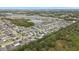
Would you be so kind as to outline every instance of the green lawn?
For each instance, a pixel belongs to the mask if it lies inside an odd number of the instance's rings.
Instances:
[[[9,20],[14,24],[18,26],[20,26],[29,27],[34,25],[34,23],[29,20],[31,19],[6,19]]]

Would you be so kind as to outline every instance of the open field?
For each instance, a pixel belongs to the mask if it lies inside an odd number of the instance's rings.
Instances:
[[[18,26],[22,26],[27,27],[34,26],[34,23],[29,20],[31,19],[6,19],[8,20],[12,21],[10,22]]]

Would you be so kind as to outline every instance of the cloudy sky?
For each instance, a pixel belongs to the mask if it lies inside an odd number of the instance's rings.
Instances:
[[[79,7],[79,1],[77,0],[0,0],[0,7]]]

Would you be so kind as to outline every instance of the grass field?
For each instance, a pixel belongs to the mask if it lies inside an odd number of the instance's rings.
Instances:
[[[31,19],[6,19],[9,20],[14,24],[18,26],[20,26],[29,27],[34,25],[34,23],[29,20]]]

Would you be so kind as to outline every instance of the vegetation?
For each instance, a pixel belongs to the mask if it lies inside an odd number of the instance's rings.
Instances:
[[[34,25],[34,23],[29,20],[31,19],[6,19],[9,20],[14,24],[18,26],[20,26],[29,27]]]
[[[26,44],[22,46],[18,46],[15,50],[17,50],[21,51],[26,50],[39,51],[47,51],[56,50],[54,51],[58,50],[56,51],[60,50],[59,51],[65,50],[69,51],[70,50],[79,50],[79,22],[78,22],[74,23],[74,24],[69,26],[66,28],[60,29],[59,31],[49,34],[41,39],[38,40],[33,42],[30,42],[28,45]]]

